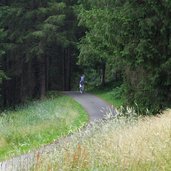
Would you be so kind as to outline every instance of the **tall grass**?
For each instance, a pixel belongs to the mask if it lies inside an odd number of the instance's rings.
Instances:
[[[143,170],[141,171],[150,170],[160,171],[163,170],[170,170],[171,166],[171,110],[167,110],[165,114],[154,117],[139,117],[138,119],[133,117],[121,117],[107,120],[103,120],[98,123],[93,124],[87,129],[76,134],[72,136],[72,140],[68,142],[56,147],[52,153],[47,155],[45,154],[40,156],[35,165],[33,170],[62,170],[66,171],[73,170],[83,170],[92,171],[96,170],[101,171],[126,170],[135,171]]]
[[[24,153],[39,147],[44,144],[50,143],[54,141],[58,138],[67,134],[84,125],[88,120],[88,116],[82,107],[77,103],[69,97],[60,95],[52,95],[48,98],[47,98],[42,101],[35,101],[23,106],[18,107],[15,111],[6,111],[0,114],[0,160],[6,159],[10,157]]]

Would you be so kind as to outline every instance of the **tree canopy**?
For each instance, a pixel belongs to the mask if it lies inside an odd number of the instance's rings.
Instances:
[[[143,1],[135,1],[131,0],[127,1],[117,1],[103,0],[101,1],[88,1],[80,5],[79,10],[80,10],[79,17],[79,23],[88,29],[84,37],[82,38],[79,46],[80,50],[79,60],[85,64],[94,65],[96,62],[103,61],[114,68],[120,70],[123,74],[124,81],[123,83],[124,87],[123,91],[127,100],[128,105],[133,105],[138,104],[140,112],[144,113],[147,109],[155,113],[159,111],[170,104],[171,98],[171,53],[170,39],[171,23],[168,21],[171,16],[171,7],[169,1],[155,1],[151,0]]]
[[[169,106],[171,101],[171,24],[170,20],[171,16],[171,2],[167,0],[160,1],[148,0],[92,0],[80,0],[76,1],[60,0],[32,0],[28,1],[24,0],[2,0],[0,4],[0,68],[1,106],[9,106],[18,104],[34,97],[42,98],[48,90],[70,90],[73,84],[77,84],[75,78],[80,71],[80,68],[85,68],[97,72],[103,86],[108,81],[117,81],[114,76],[119,73],[122,84],[122,94],[126,100],[126,105],[134,106],[138,106],[137,110],[145,114],[148,110],[152,113],[156,113]]]

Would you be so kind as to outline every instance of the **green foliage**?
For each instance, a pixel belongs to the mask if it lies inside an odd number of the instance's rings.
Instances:
[[[104,86],[102,87],[98,86],[98,87],[96,86],[95,88],[91,88],[89,91],[94,94],[98,96],[106,101],[110,104],[117,108],[119,108],[124,105],[124,102],[125,100],[123,95],[124,89],[123,85],[119,85],[122,83],[118,82],[111,82],[107,84],[106,84],[104,88]]]
[[[76,29],[75,27],[76,19],[73,13],[73,9],[72,6],[77,2],[62,1],[52,0],[48,1],[42,0],[28,1],[24,0],[14,1],[4,1],[0,3],[0,62],[2,65],[2,70],[11,80],[3,80],[1,87],[2,101],[0,105],[5,106],[11,106],[23,102],[28,98],[42,98],[48,90],[56,89],[61,90],[69,90],[70,86],[71,74],[72,68],[75,64],[75,50],[76,34],[75,36]],[[65,69],[70,67],[71,69]]]
[[[150,0],[146,1],[109,1],[103,0],[99,2],[95,1],[88,1],[80,5],[80,11],[78,17],[81,25],[87,28],[87,32],[80,42],[79,46],[80,50],[79,60],[85,65],[94,66],[99,65],[99,61],[104,61],[113,69],[107,72],[120,70],[123,74],[124,80],[124,92],[126,99],[126,103],[132,106],[138,104],[141,113],[144,113],[148,108],[152,113],[156,113],[170,105],[171,97],[171,68],[170,58],[171,52],[170,40],[171,24],[169,21],[171,7],[169,1],[154,1]]]
[[[111,30],[110,26],[111,22],[111,16],[112,12],[108,8],[108,3],[107,3],[103,6],[102,4],[97,2],[97,5],[94,5],[94,2],[89,2],[89,4],[93,6],[92,7],[87,9],[85,5],[80,5],[78,8],[79,13],[78,17],[79,21],[79,24],[87,29],[87,31],[85,35],[81,40],[79,46],[78,46],[80,51],[79,56],[79,62],[81,65],[90,67],[99,71],[101,77],[106,76],[106,68],[107,68],[111,65],[111,61],[110,61],[112,54],[113,56],[113,51],[110,46],[113,41],[113,36],[111,36]]]
[[[30,59],[37,57],[41,57],[45,55],[45,48],[52,36],[57,37],[59,32],[58,29],[60,27],[63,20],[63,12],[61,12],[65,7],[63,3],[57,3],[53,2],[53,4],[50,2],[44,2],[41,0],[34,2],[24,1],[20,1],[11,3],[11,5],[1,6],[1,10],[6,10],[5,14],[0,16],[2,20],[1,23],[1,27],[5,29],[6,35],[4,42],[7,42],[5,52],[7,56],[3,58],[11,58],[12,61],[16,61],[24,57],[24,60],[27,61]],[[47,23],[51,26],[50,29],[46,29],[45,24]],[[55,21],[56,22],[52,21],[52,16],[59,19]],[[14,68],[15,71],[18,68]],[[11,56],[8,54],[12,54]],[[10,48],[7,47],[10,46]]]
[[[171,25],[170,21],[171,13],[171,4],[168,0],[158,1],[149,0],[145,1],[139,0],[120,1],[116,0],[97,0],[59,1],[53,0],[47,1],[43,0],[29,1],[24,0],[14,1],[9,0],[1,2],[0,11],[0,48],[1,80],[5,73],[12,80],[3,82],[2,87],[4,103],[10,105],[16,102],[21,102],[28,97],[39,97],[49,89],[70,90],[70,82],[77,79],[72,79],[77,73],[84,70],[92,82],[104,84],[108,81],[118,79],[116,75],[119,74],[124,80],[123,86],[126,103],[130,105],[139,104],[142,113],[148,108],[153,114],[169,106],[171,99],[171,61],[170,57],[171,53],[171,44],[170,40]],[[83,69],[78,70],[76,58],[78,53],[78,63]],[[78,49],[75,48],[77,43]],[[19,91],[16,87],[20,87]],[[90,77],[96,77],[95,79]]]

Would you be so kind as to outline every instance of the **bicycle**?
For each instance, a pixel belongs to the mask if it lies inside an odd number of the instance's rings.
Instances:
[[[84,92],[84,84],[79,83],[81,84],[79,84],[80,93],[83,94]]]

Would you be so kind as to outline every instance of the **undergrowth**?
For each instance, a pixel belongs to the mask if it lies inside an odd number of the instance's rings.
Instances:
[[[103,87],[103,86],[96,87],[89,89],[89,93],[90,92],[103,99],[109,103],[110,104],[118,108],[124,104],[124,98],[122,94],[122,87],[120,85],[116,84],[115,86],[107,85]]]

